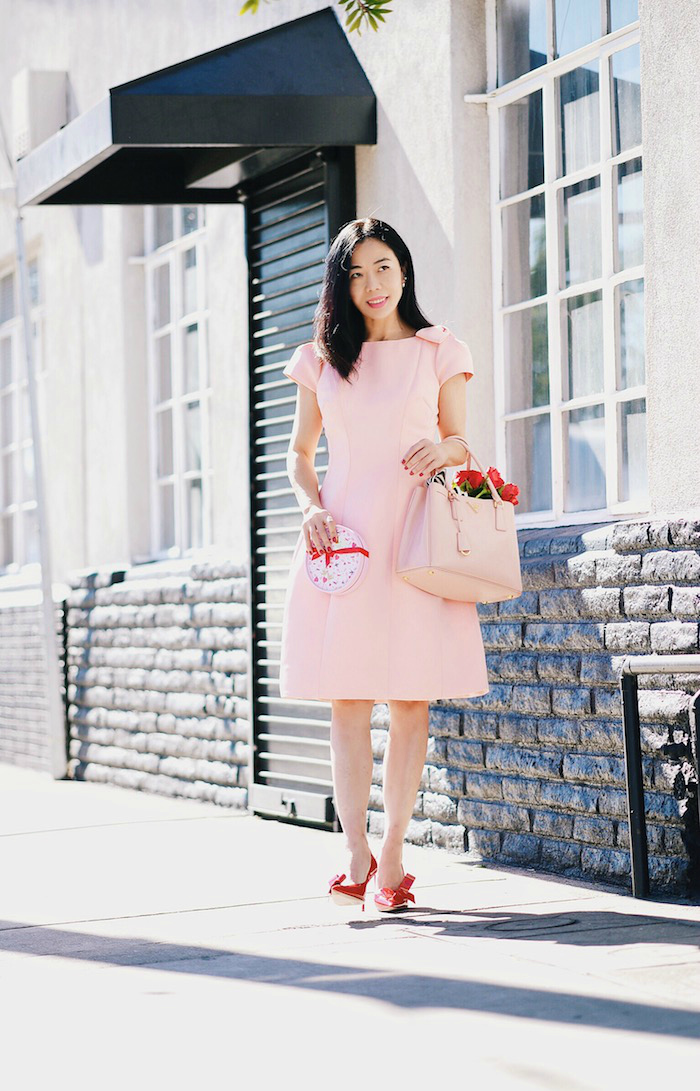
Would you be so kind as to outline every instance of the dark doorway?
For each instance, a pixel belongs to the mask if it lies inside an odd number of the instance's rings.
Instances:
[[[278,682],[283,602],[292,554],[301,526],[301,515],[287,475],[286,458],[294,412],[296,385],[281,374],[296,346],[312,338],[312,318],[319,296],[324,260],[331,240],[341,225],[355,216],[354,148],[322,149],[307,151],[242,186],[246,210],[246,247],[249,266],[251,554],[252,699],[251,704],[253,755],[249,802],[252,811],[337,829],[332,793],[329,738],[330,704],[280,698]],[[322,484],[327,463],[325,434],[321,434],[315,465]]]

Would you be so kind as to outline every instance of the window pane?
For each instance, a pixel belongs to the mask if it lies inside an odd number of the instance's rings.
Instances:
[[[0,340],[0,389],[9,386],[12,381],[12,345],[10,337],[6,337]]]
[[[155,343],[156,355],[157,385],[156,400],[160,402],[170,399],[172,395],[171,360],[171,352],[170,335],[168,334],[157,339]]]
[[[0,446],[7,446],[15,441],[14,428],[14,395],[9,393],[0,398]]]
[[[157,477],[170,476],[173,472],[173,443],[172,420],[172,409],[166,409],[156,414],[157,441]]]
[[[0,279],[0,323],[7,321],[14,317],[15,313],[14,284],[14,274],[8,274]]]
[[[153,275],[154,317],[154,328],[159,328],[167,324],[170,320],[170,267],[167,263],[154,268]]]
[[[549,414],[508,421],[506,425],[507,464],[512,475],[511,479],[520,489],[516,513],[548,510],[552,507],[551,472],[550,420]]]
[[[14,524],[14,517],[10,514],[0,519],[0,566],[4,567],[12,563],[14,559],[13,528]]]
[[[2,458],[2,494],[0,495],[1,505],[4,509],[16,502],[16,498],[14,482],[14,452],[8,452]]]
[[[563,213],[563,230],[562,235],[565,251],[565,286],[571,285],[601,277],[602,267],[600,177],[594,177],[563,189],[562,205]]]
[[[564,412],[564,430],[567,462],[565,510],[576,511],[603,508],[606,502],[605,471],[604,405],[595,405]]]
[[[618,430],[620,449],[620,500],[646,500],[648,492],[647,472],[646,404],[644,398],[621,402],[618,406]]]
[[[185,420],[185,470],[201,470],[201,423],[199,402],[192,402],[184,406]]]
[[[506,207],[502,211],[503,245],[503,287],[505,304],[520,302],[546,293],[546,256],[544,199],[541,194]]]
[[[501,197],[508,197],[540,185],[544,180],[542,109],[542,91],[538,90],[525,98],[502,108],[500,114]]]
[[[601,36],[601,9],[600,0],[555,0],[555,26],[556,56],[562,56],[590,43]]]
[[[29,290],[30,306],[37,306],[40,302],[40,293],[39,276],[38,261],[35,259],[27,263],[27,269]]]
[[[197,282],[196,249],[193,247],[185,252],[183,266],[183,314],[188,314],[197,309]]]
[[[34,456],[32,445],[25,445],[21,451],[21,456],[23,479],[23,493],[22,498],[24,502],[35,500]]]
[[[566,174],[600,161],[599,90],[599,66],[597,60],[564,74],[559,79],[561,151],[562,173]]]
[[[644,286],[643,279],[622,283],[616,287],[615,294],[616,307],[619,315],[619,365],[618,390],[645,383],[644,320]]]
[[[617,271],[643,263],[643,209],[642,158],[636,158],[617,166],[617,250],[615,267]]]
[[[157,207],[155,210],[154,236],[155,246],[157,248],[166,244],[173,240],[173,209],[168,207]]]
[[[613,145],[615,154],[640,144],[642,139],[641,122],[640,65],[640,52],[639,43],[613,55],[612,60]]]
[[[498,51],[498,83],[501,85],[546,63],[547,57],[547,37],[546,0],[499,0],[497,23]]]
[[[603,328],[602,293],[599,291],[574,297],[565,301],[566,305],[566,332],[568,348],[568,365],[564,393],[565,400],[603,391]]]
[[[32,508],[24,511],[24,563],[36,563],[40,561],[39,535],[38,527],[37,508]]]
[[[183,389],[185,393],[196,391],[199,387],[199,334],[197,323],[187,326],[183,333]]]
[[[159,505],[159,519],[160,533],[159,550],[165,550],[171,548],[175,543],[174,514],[174,485],[166,484],[158,487]]]
[[[506,384],[506,413],[549,404],[548,348],[547,339],[547,306],[543,304],[506,315],[504,323],[504,350],[508,380]]]
[[[639,19],[638,6],[638,0],[610,0],[610,31],[615,31]]]
[[[203,544],[203,516],[202,493],[202,479],[188,479],[185,484],[186,488],[187,528],[187,539],[186,548],[200,549]]]
[[[32,439],[31,428],[31,418],[29,400],[29,393],[28,384],[25,383],[20,389],[20,431],[19,440],[28,439]]]
[[[199,228],[199,211],[197,207],[183,207],[181,210],[181,233],[184,235]]]

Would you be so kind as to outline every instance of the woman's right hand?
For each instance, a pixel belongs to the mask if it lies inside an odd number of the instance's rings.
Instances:
[[[331,547],[338,542],[337,531],[334,518],[327,509],[316,506],[312,506],[306,513],[303,519],[302,528],[304,534],[307,552],[322,552]]]

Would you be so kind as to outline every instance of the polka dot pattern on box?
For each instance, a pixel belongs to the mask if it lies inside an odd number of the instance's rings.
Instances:
[[[359,584],[367,569],[369,552],[365,541],[359,533],[340,523],[336,523],[338,542],[333,544],[333,551],[328,555],[324,552],[314,555],[306,551],[305,560],[307,574],[311,582],[320,590],[328,593],[341,594],[348,592]]]

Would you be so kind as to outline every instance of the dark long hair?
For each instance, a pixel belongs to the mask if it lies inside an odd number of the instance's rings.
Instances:
[[[397,307],[400,317],[409,325],[417,330],[432,324],[421,311],[416,300],[414,270],[410,252],[400,235],[388,224],[373,216],[350,221],[343,225],[333,240],[325,260],[325,269],[320,298],[313,319],[314,344],[317,355],[335,369],[347,381],[359,355],[366,332],[363,316],[351,300],[349,284],[349,265],[354,246],[367,239],[375,238],[385,243],[394,253],[405,275],[406,282]]]

